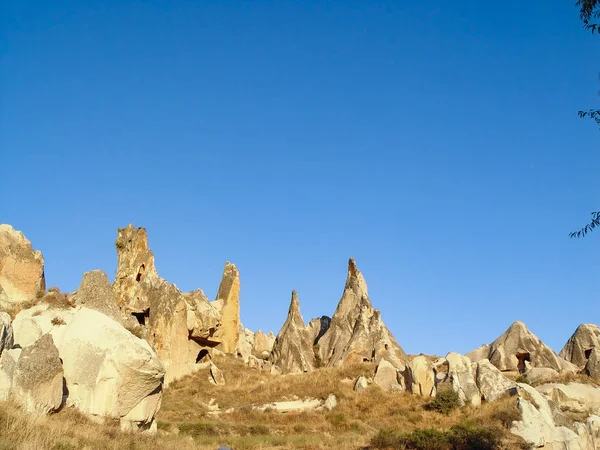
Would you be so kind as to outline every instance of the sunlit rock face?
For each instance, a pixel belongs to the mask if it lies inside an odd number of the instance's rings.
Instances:
[[[35,300],[45,291],[44,259],[40,250],[34,250],[30,241],[20,232],[15,230],[9,224],[0,224],[0,307],[9,307]]]

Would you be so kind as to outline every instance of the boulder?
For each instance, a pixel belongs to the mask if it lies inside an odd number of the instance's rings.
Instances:
[[[325,410],[330,411],[334,409],[337,405],[337,399],[335,395],[333,394],[329,394],[323,405],[323,406]]]
[[[256,356],[263,358],[267,358],[272,350],[275,339],[275,337],[272,332],[266,334],[259,330],[253,335],[252,353]]]
[[[237,357],[241,358],[247,365],[250,358],[253,354],[253,350],[255,337],[255,333],[248,329],[244,327],[241,321],[239,325],[238,342],[236,348],[236,353]],[[269,357],[267,355],[262,357]]]
[[[481,394],[476,384],[475,377],[476,364],[471,363],[470,359],[457,353],[452,352],[447,354],[445,358],[448,364],[447,381],[451,382],[452,388],[458,395],[461,406],[467,404],[478,407],[481,403]]]
[[[5,350],[0,357],[0,401],[4,401],[8,399],[10,395],[15,368],[18,360],[22,352],[22,348],[14,348],[16,349]]]
[[[400,391],[404,389],[399,381],[398,369],[391,363],[385,359],[381,359],[376,369],[373,381],[377,385],[382,389],[388,391]]]
[[[572,363],[580,369],[585,367],[590,356],[591,351],[595,348],[600,348],[600,327],[593,324],[583,324],[578,326],[574,333],[569,339],[559,354],[560,357]]]
[[[524,374],[528,367],[547,367],[559,371],[576,372],[576,367],[560,357],[537,337],[529,331],[524,323],[517,321],[512,324],[504,333],[487,347],[487,356],[485,347],[481,347],[475,351],[469,353],[471,361],[478,362],[478,358],[487,358],[495,366],[502,371],[518,371]]]
[[[424,355],[418,355],[407,364],[408,378],[407,386],[413,394],[428,397],[435,397],[436,393],[435,373],[434,370],[433,365]]]
[[[84,306],[88,308],[96,310],[106,315],[119,323],[124,324],[124,318],[119,308],[111,285],[107,275],[102,270],[94,270],[84,274],[78,290],[75,295],[75,304]]]
[[[600,387],[590,385],[581,383],[571,383],[567,384],[557,383],[548,383],[536,387],[536,390],[542,394],[547,398],[557,404],[562,411],[600,415]]]
[[[311,371],[316,367],[316,360],[312,342],[309,333],[305,327],[303,318],[300,312],[300,305],[296,291],[293,291],[287,318],[275,340],[270,358],[270,361],[280,367],[284,373],[295,373]]]
[[[123,430],[137,429],[150,430],[155,429],[154,418],[160,407],[165,371],[157,356],[147,342],[134,336],[118,323],[100,312],[84,307],[80,307],[62,334],[58,346],[60,357],[63,362],[64,376],[68,394],[67,405],[75,407],[81,411],[94,417],[118,419]]]
[[[14,367],[10,392],[11,397],[19,404],[23,405],[27,411],[43,414],[58,410],[62,403],[63,397],[63,369],[58,351],[50,334],[45,334],[33,344],[23,349]]]
[[[353,388],[355,392],[361,392],[367,388],[368,387],[368,383],[367,379],[363,376],[359,376],[355,382]]]
[[[524,375],[527,380],[531,383],[538,383],[547,382],[551,380],[555,379],[560,376],[556,370],[549,368],[539,367],[535,367],[528,370]]]
[[[9,314],[5,312],[0,312],[0,356],[5,349],[11,349],[13,345],[13,333],[12,322],[11,318]]]
[[[585,427],[577,426],[577,423],[570,423],[571,428],[564,426],[560,426],[555,422],[553,409],[547,398],[541,394],[534,388],[526,384],[518,384],[517,393],[517,405],[523,417],[520,421],[514,421],[510,432],[521,437],[534,448],[555,449],[577,449],[582,450],[595,448],[588,445],[591,439],[589,430]],[[577,428],[578,432],[572,431]]]
[[[77,310],[72,308],[57,308],[47,304],[39,304],[31,308],[20,311],[16,316],[13,322],[13,331],[14,345],[23,348],[31,345],[43,335],[49,333],[53,336],[54,342],[58,344],[61,336],[67,325],[71,320]]]
[[[211,361],[210,364],[209,376],[208,379],[211,384],[218,385],[224,385],[225,383],[225,379],[222,371]]]
[[[10,225],[0,223],[0,307],[9,307],[20,304],[33,301],[45,291],[44,260],[41,252],[33,249],[30,241],[20,232],[13,229]]]
[[[585,367],[584,368],[584,372],[593,379],[600,383],[600,347],[594,347],[591,352]]]
[[[379,363],[380,359],[385,359],[399,370],[404,370],[407,359],[405,353],[389,331],[381,319],[380,312],[374,309],[368,296],[367,285],[363,276],[357,268],[355,261],[351,258],[348,264],[348,274],[343,295],[338,305],[327,330],[317,342],[321,360],[329,367],[346,363],[369,362]]]
[[[516,383],[507,378],[494,366],[486,359],[477,362],[476,383],[482,398],[487,402],[494,402],[512,389],[516,388]]]

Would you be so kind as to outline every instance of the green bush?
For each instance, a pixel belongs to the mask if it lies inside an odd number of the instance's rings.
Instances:
[[[448,414],[459,407],[460,403],[458,394],[451,389],[446,389],[438,392],[435,398],[430,402],[425,407],[430,410],[439,412],[443,414]]]
[[[493,428],[483,427],[471,422],[467,422],[454,426],[445,432],[433,429],[418,429],[410,433],[400,433],[387,429],[382,429],[371,441],[371,448],[378,449],[419,450],[496,450],[500,448],[501,438],[501,432]]]

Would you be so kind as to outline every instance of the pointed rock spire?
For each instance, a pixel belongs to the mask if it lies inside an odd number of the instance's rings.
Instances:
[[[501,371],[518,371],[523,373],[530,367],[544,367],[551,368],[559,372],[566,371],[572,372],[576,370],[575,366],[560,357],[529,330],[523,322],[516,321],[500,336],[493,342],[467,354],[471,361],[476,362],[486,358]]]
[[[579,367],[580,369],[585,367],[591,354],[593,349],[600,352],[600,327],[594,324],[581,324],[569,339],[559,354],[563,358]]]
[[[378,362],[383,357],[398,369],[403,370],[406,362],[406,355],[400,346],[393,337],[381,319],[379,311],[373,309],[368,293],[366,281],[358,269],[354,259],[350,258],[348,264],[348,274],[343,295],[339,302],[328,329],[318,341],[320,359],[329,366],[333,366],[347,362]]]
[[[293,290],[287,318],[276,338],[270,358],[270,361],[281,368],[284,373],[294,373],[311,371],[315,368],[316,364],[312,340],[311,342],[310,334],[304,325],[304,321],[300,312],[300,306],[297,293]]]
[[[219,349],[225,353],[232,353],[236,350],[239,339],[240,317],[240,305],[239,301],[240,287],[240,281],[239,272],[235,265],[229,262],[226,262],[223,273],[223,277],[218,290],[216,302],[221,304],[221,326],[216,335],[221,342]]]

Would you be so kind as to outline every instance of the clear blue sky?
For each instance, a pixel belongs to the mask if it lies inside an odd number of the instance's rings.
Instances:
[[[298,290],[304,320],[333,312],[343,290],[348,256],[354,256],[369,285],[371,300],[404,349],[412,353],[465,352],[494,339],[517,319],[558,351],[580,322],[600,322],[598,232],[583,240],[568,239],[568,232],[586,223],[592,210],[600,208],[598,176],[600,132],[592,122],[577,119],[576,110],[599,106],[600,40],[582,29],[573,0],[490,3],[478,1],[188,1],[43,1],[7,0],[0,6],[0,220],[20,229],[45,255],[47,282],[69,291],[77,288],[84,271],[101,268],[114,278],[116,229],[130,224],[147,227],[159,274],[186,291],[199,287],[214,298],[225,261],[235,262],[241,273],[242,320],[248,328],[278,331],[285,318],[292,289]]]

